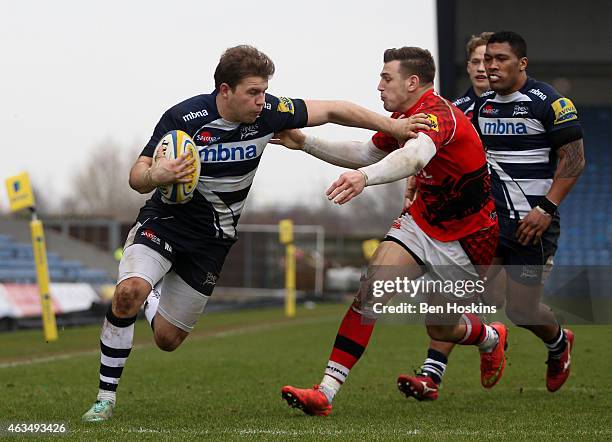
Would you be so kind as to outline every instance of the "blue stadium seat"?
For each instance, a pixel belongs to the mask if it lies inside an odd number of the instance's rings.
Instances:
[[[0,234],[0,282],[31,283],[36,283],[36,272],[33,253],[31,245],[26,243],[16,243],[6,235]],[[80,261],[65,261],[55,252],[47,251],[47,259],[50,281],[55,282],[86,282],[98,284],[113,282],[108,272],[98,269],[86,269]]]

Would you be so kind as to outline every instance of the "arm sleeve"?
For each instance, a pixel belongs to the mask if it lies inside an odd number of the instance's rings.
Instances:
[[[436,147],[438,149],[450,142],[454,136],[457,126],[457,122],[450,105],[443,102],[441,102],[431,107],[423,109],[421,112],[426,113],[430,123],[430,130],[418,130],[417,132],[426,134]]]
[[[406,177],[414,175],[427,165],[434,156],[436,152],[436,146],[432,139],[424,133],[419,133],[417,138],[407,141],[403,148],[396,150],[388,155],[380,161],[376,163],[360,169],[366,176],[366,186],[393,182]]]
[[[266,95],[266,100],[271,106],[271,120],[274,131],[281,131],[286,129],[301,128],[305,127],[307,125],[308,115],[306,104],[302,99],[293,99],[285,97],[277,97],[270,95]]]
[[[576,108],[570,99],[563,97],[553,88],[549,88],[546,92],[548,96],[547,100],[542,104],[543,110],[542,122],[546,130],[551,146],[555,150],[566,144],[579,139],[583,137],[582,131]]]
[[[350,141],[327,141],[308,135],[307,134],[303,150],[307,153],[328,163],[343,167],[355,169],[364,166],[372,164],[382,159],[387,154],[375,146],[370,139],[366,142]]]
[[[157,124],[149,141],[145,146],[142,151],[140,155],[142,156],[153,157],[154,151],[157,145],[163,136],[168,132],[177,128],[173,121],[170,111],[166,111],[161,118]]]

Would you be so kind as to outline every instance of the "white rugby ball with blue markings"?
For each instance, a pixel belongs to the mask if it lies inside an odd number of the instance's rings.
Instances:
[[[191,158],[195,158],[195,172],[189,176],[190,180],[188,183],[177,183],[158,186],[163,201],[168,204],[180,204],[185,203],[191,199],[196,188],[199,179],[201,166],[198,149],[191,137],[185,132],[178,130],[174,130],[165,134],[160,141],[155,149],[154,160],[156,163],[162,156],[168,159],[175,159],[180,157],[183,153],[187,153]]]

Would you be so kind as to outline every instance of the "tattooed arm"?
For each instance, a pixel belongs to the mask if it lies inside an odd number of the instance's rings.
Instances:
[[[566,144],[560,147],[557,152],[559,157],[558,163],[551,188],[546,196],[550,201],[557,205],[566,197],[577,181],[585,166],[585,161],[583,143],[582,138]]]
[[[560,147],[557,152],[559,157],[559,160],[552,184],[546,198],[557,207],[570,191],[577,181],[585,166],[585,162],[583,144],[583,138],[570,142]],[[519,221],[520,225],[516,233],[519,242],[524,245],[531,243],[537,244],[541,236],[548,228],[552,221],[552,216],[540,207],[536,206],[528,213],[526,217]]]

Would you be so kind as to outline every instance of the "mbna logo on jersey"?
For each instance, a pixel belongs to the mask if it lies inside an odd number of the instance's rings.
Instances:
[[[481,129],[483,135],[527,135],[528,133],[527,126],[522,122],[508,119],[504,120],[500,119],[496,119],[492,121],[480,122]]]
[[[577,119],[577,111],[572,101],[567,98],[561,98],[553,102],[551,106],[555,114],[554,125]]]

